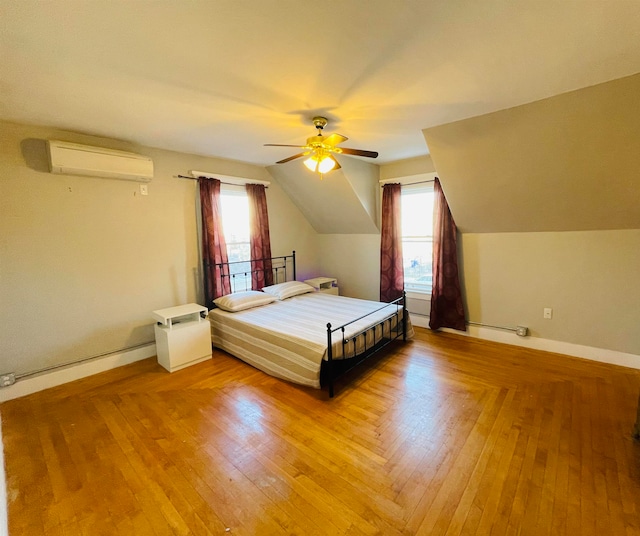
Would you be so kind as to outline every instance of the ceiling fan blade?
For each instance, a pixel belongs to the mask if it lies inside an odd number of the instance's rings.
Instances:
[[[349,155],[362,156],[372,158],[378,158],[378,152],[355,149],[345,148],[339,148],[339,152],[343,154]]]
[[[291,147],[304,148],[307,146],[296,145],[292,145],[274,144],[264,144],[264,146],[270,146],[287,147]]]
[[[335,133],[334,133],[325,138],[323,141],[324,144],[334,146],[344,142],[344,141],[348,140],[348,138],[339,134]]]
[[[342,167],[336,159],[332,157],[335,163],[335,167],[331,170],[337,170],[341,168]]]
[[[303,156],[305,156],[306,153],[300,153],[284,159],[277,162],[276,163],[276,164],[280,164],[285,163]]]

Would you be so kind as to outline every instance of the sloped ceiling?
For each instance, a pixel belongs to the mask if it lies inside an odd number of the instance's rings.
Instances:
[[[506,0],[394,2],[387,0],[327,1],[318,10],[303,1],[247,0],[236,2],[165,0],[161,2],[0,0],[0,120],[43,125],[135,144],[268,166],[290,154],[264,143],[299,144],[315,133],[310,120],[315,114],[329,117],[327,133],[338,132],[350,138],[344,146],[379,151],[378,165],[426,157],[430,150],[463,230],[505,231],[636,226],[631,204],[637,197],[635,187],[617,186],[607,190],[587,177],[621,175],[636,163],[610,118],[627,113],[605,98],[596,108],[562,101],[550,111],[541,103],[475,119],[467,119],[640,73],[640,1],[616,0],[510,2]],[[345,157],[342,171],[331,173],[321,183],[297,163],[271,170],[320,233],[377,233],[375,203],[377,185],[367,188],[369,172],[354,173]],[[618,208],[615,216],[604,215],[598,199]],[[629,132],[638,135],[628,117],[620,118]]]
[[[424,130],[424,135],[456,223],[462,232],[505,232],[634,229],[640,228],[640,74],[639,74],[532,103]]]
[[[341,158],[342,169],[327,174],[321,181],[319,175],[309,172],[300,159],[286,164],[270,166],[266,168],[282,187],[318,233],[325,234],[377,234],[379,230],[377,224],[377,199],[376,195],[379,175],[378,166],[353,158]]]
[[[386,0],[328,0],[320,3],[295,0],[162,1],[0,0],[0,118],[8,121],[49,126],[171,150],[270,165],[287,155],[263,143],[298,144],[314,133],[311,122],[313,115],[325,115],[331,120],[327,132],[338,132],[350,138],[347,146],[378,151],[382,163],[428,154],[422,129],[515,106],[640,72],[640,2],[636,0],[540,0],[515,2],[506,0],[432,0],[397,2]]]

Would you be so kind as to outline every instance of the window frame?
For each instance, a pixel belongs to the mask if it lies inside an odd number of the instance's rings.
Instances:
[[[242,197],[246,199],[248,209],[248,195],[244,186],[227,184],[222,183],[220,191],[220,200],[222,212],[223,226],[227,255],[229,262],[237,262],[232,257],[230,248],[237,247],[244,244],[243,252],[246,251],[246,263],[230,266],[230,283],[232,293],[247,290],[251,290],[251,269],[250,258],[251,254],[249,216],[248,210],[247,213],[247,225],[249,233],[246,240],[231,241],[230,231],[228,227],[229,218],[225,219],[224,200],[225,197]],[[243,275],[234,277],[234,273]]]
[[[437,176],[437,172],[431,172],[390,178],[386,178],[379,181],[382,188],[385,183],[399,183],[402,187],[402,191],[401,196],[408,189],[425,190],[433,192],[434,188],[434,181]],[[405,292],[408,298],[423,300],[431,300],[432,284],[427,288],[420,289],[407,287],[407,283],[405,278]],[[433,241],[433,225],[430,234]],[[403,248],[403,269],[404,267],[404,246]],[[433,268],[432,266],[431,277],[433,274]],[[404,245],[404,234],[403,236],[403,247]]]
[[[403,230],[402,240],[403,250],[403,267],[405,271],[405,278],[404,287],[406,292],[423,296],[430,296],[432,291],[432,280],[433,270],[432,265],[429,273],[422,276],[429,278],[429,282],[424,284],[413,282],[408,282],[406,276],[406,262],[405,251],[408,249],[404,246],[410,242],[417,243],[431,244],[431,252],[433,245],[433,222],[431,218],[431,225],[430,234],[413,236],[405,235]],[[432,181],[428,183],[423,183],[411,184],[402,186],[401,196],[417,195],[422,194],[429,194],[433,195],[434,190]],[[402,213],[405,214],[406,206],[401,197],[402,207]],[[431,264],[431,259],[428,260],[429,264]]]

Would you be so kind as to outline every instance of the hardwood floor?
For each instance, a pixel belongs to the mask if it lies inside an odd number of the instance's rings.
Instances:
[[[212,360],[169,375],[151,359],[0,405],[3,422],[11,535],[220,534],[253,535],[421,535],[425,534],[622,535],[640,534],[640,443],[632,439],[640,381],[639,371],[418,329],[415,339],[352,374],[349,383],[340,383],[335,399],[328,399],[326,392],[298,387],[268,376],[227,355],[216,352]]]

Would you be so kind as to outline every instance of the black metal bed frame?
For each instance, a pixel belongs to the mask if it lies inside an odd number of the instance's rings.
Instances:
[[[406,341],[407,330],[406,297],[403,290],[403,296],[367,314],[352,320],[333,329],[331,323],[327,323],[327,380],[330,399],[334,397],[334,380],[348,372],[392,342],[402,336],[403,342]],[[384,319],[349,337],[345,337],[345,328],[350,325],[388,307],[392,309],[390,313]],[[350,341],[354,346],[354,356],[350,358],[344,358],[338,362],[333,359],[333,336],[335,332],[340,332],[343,351]],[[363,337],[364,351],[356,355],[355,348],[359,337]],[[367,349],[367,333],[373,330],[373,345]],[[385,323],[389,324],[389,336],[386,340],[384,335]],[[377,328],[381,330],[380,341],[376,343]],[[347,366],[340,366],[336,371],[336,363],[343,365],[347,362]],[[395,325],[391,322],[395,317]]]
[[[330,399],[334,397],[334,381],[354,368],[389,344],[401,337],[404,342],[407,337],[407,322],[406,295],[404,290],[402,296],[389,303],[385,303],[379,308],[367,314],[354,319],[335,328],[328,322],[326,326],[327,334],[327,360],[321,365],[321,384],[325,383],[328,389]],[[250,261],[238,261],[215,264],[220,270],[221,278],[230,278],[231,289],[234,289],[235,277],[242,276],[245,282],[244,290],[250,290],[250,276],[255,273],[264,273],[271,269],[273,275],[274,283],[296,280],[296,254],[294,249],[291,255],[267,258]],[[361,331],[346,337],[346,327],[386,308],[390,308],[389,314],[383,319]],[[334,334],[339,332],[341,336],[341,342],[344,356],[346,346],[351,342],[354,347],[354,357],[339,359],[334,359],[333,350]],[[256,262],[270,261],[271,268],[268,267],[230,273],[230,266],[249,263],[252,267]],[[359,337],[363,337],[364,351],[356,355],[356,345]],[[373,344],[367,348],[367,335],[369,331],[373,332]],[[287,262],[292,266],[292,279],[287,279]],[[388,337],[384,338],[385,323],[388,323]],[[380,340],[376,343],[377,329],[381,329]],[[245,285],[249,278],[249,288]],[[274,260],[278,265],[273,266]],[[279,275],[283,280],[279,281]],[[240,290],[232,290],[233,293]]]
[[[214,265],[219,268],[221,279],[228,278],[232,292],[239,292],[243,290],[251,290],[251,277],[253,274],[262,273],[264,277],[268,271],[271,271],[274,284],[287,281],[288,263],[292,270],[292,280],[296,280],[296,253],[294,249],[291,255],[280,256],[276,257],[219,263]],[[231,266],[244,264],[248,264],[252,267],[259,262],[263,263],[263,268],[252,269],[243,271],[231,272]],[[244,285],[242,289],[236,291],[236,282],[241,276],[244,281]],[[265,263],[269,263],[266,268]],[[278,280],[282,277],[282,281]]]

